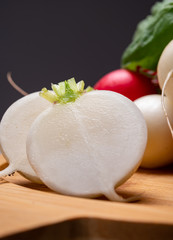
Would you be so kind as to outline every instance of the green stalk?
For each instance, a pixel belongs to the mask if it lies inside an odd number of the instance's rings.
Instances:
[[[74,78],[71,78],[71,79],[60,82],[57,84],[51,84],[52,91],[48,90],[45,88],[42,89],[39,95],[52,103],[61,103],[65,104],[71,102],[73,102],[78,98],[85,93],[93,90],[93,88],[89,86],[85,89],[84,88],[85,84],[83,80],[77,83],[76,82]]]

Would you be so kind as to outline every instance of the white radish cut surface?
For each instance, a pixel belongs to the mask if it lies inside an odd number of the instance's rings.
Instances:
[[[7,110],[3,116],[0,125],[0,145],[2,153],[5,158],[9,164],[7,168],[1,171],[0,172],[0,177],[11,174],[16,171],[18,171],[27,178],[31,180],[36,182],[40,182],[40,180],[30,165],[27,158],[26,151],[26,140],[29,129],[32,123],[39,114],[44,110],[50,106],[50,103],[44,99],[40,97],[38,92],[33,93],[21,98],[12,104]]]
[[[63,194],[84,197],[93,197],[103,193],[108,199],[122,201],[121,197],[117,195],[114,189],[132,175],[139,165],[145,149],[147,138],[147,131],[145,121],[141,113],[134,103],[122,95],[109,91],[93,91],[83,95],[74,102],[65,104],[55,104],[39,115],[32,125],[27,140],[27,151],[28,159],[33,168],[42,181],[50,188],[55,191]]]

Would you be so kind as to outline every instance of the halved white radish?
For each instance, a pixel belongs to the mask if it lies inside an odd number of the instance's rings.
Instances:
[[[16,171],[20,172],[24,176],[29,179],[36,182],[40,182],[40,180],[37,176],[27,160],[26,151],[26,140],[29,129],[32,123],[39,114],[44,110],[50,106],[50,103],[44,99],[40,97],[38,92],[36,92],[23,97],[12,104],[7,110],[3,116],[0,125],[0,145],[2,153],[6,160],[8,161],[9,165],[6,169],[0,171],[0,177],[11,174]]]
[[[76,101],[58,104],[53,105],[38,116],[31,126],[27,140],[27,155],[30,163],[37,174],[44,183],[53,190],[63,194],[84,197],[92,197],[103,194],[110,200],[123,201],[123,199],[113,190],[132,175],[139,165],[145,149],[147,138],[147,131],[145,121],[141,113],[134,103],[125,97],[117,93],[109,91],[92,91],[77,98]]]

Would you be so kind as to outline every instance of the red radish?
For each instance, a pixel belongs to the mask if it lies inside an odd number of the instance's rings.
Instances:
[[[157,88],[156,87],[151,81],[151,79],[139,73],[130,71],[125,69],[119,69],[111,72],[102,77],[99,81],[95,84],[94,89],[101,90],[108,90],[116,92],[121,94],[127,97],[133,101],[134,100],[138,98],[146,95],[153,94],[157,92]]]

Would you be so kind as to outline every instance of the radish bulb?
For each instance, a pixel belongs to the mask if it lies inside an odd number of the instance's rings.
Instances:
[[[23,97],[11,105],[7,110],[3,116],[0,125],[0,145],[2,153],[6,160],[8,161],[9,165],[6,169],[0,171],[0,177],[5,177],[3,176],[9,175],[16,171],[17,171],[27,178],[35,182],[41,182],[27,160],[26,149],[26,140],[29,129],[32,123],[37,116],[51,104],[40,97],[38,92],[36,92]]]
[[[109,199],[115,201],[126,201],[116,193],[114,189],[128,179],[138,167],[146,146],[147,134],[146,124],[141,113],[134,103],[127,98],[117,93],[109,91],[92,91],[80,94],[83,90],[83,84],[77,84],[74,79],[68,80],[52,87],[57,94],[57,100],[59,103],[54,104],[39,115],[31,126],[27,140],[27,154],[29,162],[41,180],[51,189],[62,194],[83,197],[94,197],[103,194]],[[45,97],[46,89],[41,92],[41,96]]]
[[[158,79],[159,84],[161,89],[163,90],[163,88],[164,84],[169,72],[172,70],[173,70],[173,39],[165,48],[162,53],[159,60],[157,69]],[[173,103],[173,76],[172,76],[169,81],[165,87],[164,93],[165,93],[169,100],[169,101]]]
[[[171,134],[169,130],[162,106],[161,99],[161,95],[157,94],[153,94],[155,95],[150,95],[142,97],[134,101],[134,102],[140,110],[142,113],[147,124],[148,134],[148,139],[146,149],[142,160],[141,167],[148,168],[153,168],[160,167],[164,166],[173,162],[173,142]],[[168,107],[167,99],[168,98],[164,97],[164,100]],[[173,118],[173,113],[172,116]]]
[[[173,106],[173,39],[165,48],[162,53],[159,60],[157,69],[158,73],[158,81],[160,86],[162,90],[162,105],[167,121],[169,127],[173,138],[173,110],[172,112]],[[164,101],[164,97],[165,93],[167,98],[167,102]]]
[[[153,94],[157,92],[157,88],[156,87],[151,81],[151,79],[137,72],[133,72],[129,70],[125,69],[119,69],[111,72],[105,75],[95,84],[94,88],[98,90],[107,90],[114,91],[123,95],[127,97],[133,101],[136,99],[145,95]]]

